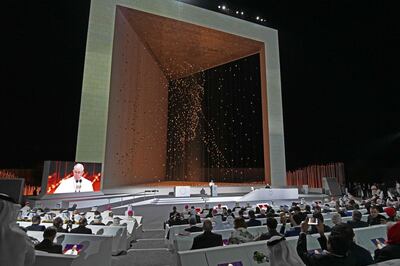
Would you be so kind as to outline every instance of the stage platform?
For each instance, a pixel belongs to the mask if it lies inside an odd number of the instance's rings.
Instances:
[[[276,194],[273,200],[268,200],[269,196],[264,200],[255,199],[247,195],[256,192],[264,190],[265,184],[259,183],[215,183],[218,187],[218,197],[211,197],[208,182],[171,182],[164,182],[144,184],[139,186],[127,186],[103,190],[101,195],[91,195],[77,194],[73,196],[69,195],[65,198],[62,194],[48,196],[42,199],[33,197],[28,199],[33,206],[39,207],[56,208],[60,206],[63,208],[71,207],[75,202],[78,206],[79,210],[86,211],[90,210],[93,206],[97,206],[99,210],[104,210],[110,208],[117,214],[123,214],[129,205],[133,206],[137,215],[146,216],[150,209],[156,208],[158,213],[167,215],[173,205],[183,209],[183,205],[192,205],[202,207],[207,203],[213,206],[220,203],[231,208],[238,202],[243,205],[248,203],[253,204],[260,203],[260,201],[276,205],[290,204],[304,197],[307,201],[320,200],[328,196],[321,194],[297,194],[297,188],[285,188],[288,190],[296,190],[296,198],[291,197],[287,198],[276,198],[277,191],[286,189],[276,188],[266,189],[268,193]],[[175,186],[190,186],[190,197],[176,197],[173,195]],[[208,195],[201,195],[200,190],[204,188]]]

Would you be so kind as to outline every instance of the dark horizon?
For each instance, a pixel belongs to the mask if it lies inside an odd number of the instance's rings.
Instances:
[[[400,112],[398,101],[396,70],[399,57],[400,37],[399,24],[394,6],[384,3],[368,4],[364,2],[311,1],[306,3],[287,1],[269,1],[261,7],[258,1],[214,1],[211,6],[209,1],[185,1],[217,11],[217,5],[225,3],[231,9],[244,9],[247,19],[254,21],[256,15],[268,20],[263,25],[277,29],[279,34],[279,41],[286,158],[286,169],[291,170],[313,164],[321,164],[331,162],[344,162],[348,178],[368,180],[400,176],[400,125],[397,117]],[[4,17],[6,53],[4,63],[5,69],[4,73],[5,85],[0,93],[2,101],[1,108],[2,133],[0,143],[3,152],[0,157],[0,168],[31,168],[41,164],[45,160],[74,160],[76,143],[90,1],[66,2],[41,1],[40,3],[8,3]]]

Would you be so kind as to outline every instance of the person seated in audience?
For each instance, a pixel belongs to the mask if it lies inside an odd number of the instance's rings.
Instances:
[[[93,221],[89,224],[94,225],[104,225],[102,226],[106,225],[102,222],[102,216],[100,215],[95,215]]]
[[[293,246],[289,245],[284,237],[280,235],[276,235],[271,237],[267,242],[267,254],[266,254],[269,259],[270,265],[277,266],[303,266],[305,265],[302,260],[297,253]]]
[[[274,236],[278,236],[282,237],[282,235],[277,231],[277,227],[278,223],[275,218],[267,218],[267,222],[266,223],[268,230],[268,232],[267,233],[263,233],[255,240],[267,240]]]
[[[234,213],[238,208],[238,210],[242,209],[240,206],[239,202],[235,202],[235,206],[232,210]]]
[[[193,239],[193,244],[191,249],[193,250],[198,249],[221,246],[223,245],[222,236],[223,235],[212,233],[213,226],[212,228],[212,222],[209,220],[205,220],[203,223],[203,227],[204,233],[197,236]]]
[[[197,220],[196,222],[196,218],[192,216],[189,220],[189,223],[190,227],[185,229],[184,230],[188,232],[200,232],[204,230],[200,227],[196,226]]]
[[[26,227],[26,230],[29,231],[43,231],[45,230],[45,226],[44,225],[40,225],[41,221],[41,217],[38,215],[36,215],[32,217],[32,225]]]
[[[250,203],[248,202],[247,201],[245,208],[245,210],[250,209],[252,208]]]
[[[63,221],[61,217],[56,217],[53,221],[53,226],[56,228],[57,232],[63,233],[67,232],[67,230],[63,228],[64,221]]]
[[[290,216],[293,214],[289,213],[281,212],[280,215],[280,221],[282,225],[280,229],[280,234],[285,236],[286,237],[294,236],[298,236],[300,232],[300,226],[293,226],[288,230],[286,230],[286,223],[291,220]]]
[[[341,223],[333,227],[332,226],[331,235],[342,235],[345,237],[347,237],[350,244],[349,249],[349,256],[355,257],[356,261],[356,265],[358,266],[362,266],[369,265],[374,263],[371,255],[369,251],[355,243],[354,240],[355,235],[353,230],[351,226],[346,224]]]
[[[35,251],[32,242],[25,232],[17,225],[16,220],[20,206],[13,198],[0,192],[0,266],[18,266],[33,265],[35,261]]]
[[[354,199],[351,199],[346,205],[346,209],[349,210],[354,210],[359,209],[359,205],[356,203]]]
[[[189,205],[186,204],[184,207],[184,208],[181,214],[186,215],[188,215],[190,211],[189,209]]]
[[[294,206],[292,209],[294,213],[291,217],[294,219],[291,219],[292,226],[295,226],[300,225],[303,220],[307,217],[305,213],[301,212],[301,210],[299,206]]]
[[[248,218],[244,216],[245,209],[241,208],[243,209],[239,210],[238,214],[239,216],[237,217],[245,219]]]
[[[235,218],[234,214],[231,209],[228,209],[227,212],[227,217],[226,217],[227,219],[230,215],[232,218]]]
[[[260,213],[255,217],[258,218],[266,218],[267,217],[266,214],[266,210],[264,209],[260,209]]]
[[[207,213],[209,212],[210,208],[209,209],[209,205],[210,204],[206,203],[204,208],[202,209],[200,213],[202,214]]]
[[[74,202],[73,206],[67,209],[69,211],[73,211],[74,212],[76,210],[77,206],[76,202],[75,204]]]
[[[305,215],[312,214],[311,210],[311,206],[309,205],[305,205],[305,209],[304,213]]]
[[[85,218],[81,218],[79,221],[79,225],[78,227],[71,230],[70,233],[83,234],[92,234],[92,230],[90,228],[86,228],[87,224],[88,226],[87,219]]]
[[[247,227],[260,226],[262,225],[261,221],[257,220],[256,219],[255,212],[252,210],[251,209],[248,213],[250,219],[245,223],[247,223]]]
[[[43,241],[36,245],[35,244],[35,249],[37,250],[44,251],[50,253],[62,254],[62,246],[53,242],[57,233],[57,228],[53,226],[50,226],[44,230],[43,237]]]
[[[209,209],[208,212],[208,214],[204,217],[207,218],[212,218],[213,216],[213,209]]]
[[[312,253],[308,252],[307,247],[307,234],[309,227],[307,218],[306,220],[302,222],[300,226],[301,230],[297,243],[297,252],[300,257],[307,266],[337,266],[341,265],[346,266],[357,266],[356,261],[354,257],[348,255],[350,247],[350,242],[346,236],[334,234],[335,235],[330,235],[327,241],[324,231],[324,227],[323,223],[319,223],[316,227],[318,232],[320,235],[318,241],[323,252],[316,253]]]
[[[261,213],[261,211],[260,207],[256,206],[255,211],[256,216],[257,215]]]
[[[384,209],[384,211],[388,216],[387,221],[389,221],[394,222],[396,217],[396,209],[392,207],[387,207],[389,208]]]
[[[331,230],[332,229],[328,226],[324,224],[324,219],[322,214],[320,213],[315,213],[317,214],[313,214],[313,217],[317,219],[318,219],[318,224],[322,224],[323,226],[324,232],[330,232]],[[309,232],[310,234],[314,234],[318,233],[318,231],[316,225],[311,225],[310,231]]]
[[[170,219],[175,216],[176,216],[178,212],[177,213],[177,209],[176,206],[173,206],[173,210],[171,213],[170,211],[169,218]]]
[[[331,219],[334,226],[335,226],[342,223],[342,218],[340,214],[336,213],[334,214],[333,214]]]
[[[397,222],[393,224],[388,224],[387,238],[386,245],[381,249],[376,249],[374,253],[374,260],[376,263],[389,260],[396,259],[400,259],[400,222]]]
[[[370,215],[368,217],[368,224],[371,225],[375,225],[384,224],[386,222],[386,218],[383,215],[379,214],[379,210],[376,206],[372,206],[371,208],[370,206]]]
[[[352,214],[352,219],[351,221],[347,221],[347,224],[353,228],[357,228],[368,227],[369,225],[368,223],[361,220],[362,219],[362,215],[360,211],[354,210]]]
[[[230,244],[237,244],[249,242],[254,240],[254,236],[247,230],[247,225],[244,219],[242,218],[235,218],[234,223],[234,229],[235,229],[231,234],[229,241]]]

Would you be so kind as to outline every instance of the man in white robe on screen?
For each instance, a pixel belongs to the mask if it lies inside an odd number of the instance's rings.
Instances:
[[[55,191],[54,194],[61,193],[67,193],[86,192],[93,192],[93,187],[91,181],[88,180],[83,177],[82,176],[84,172],[84,168],[82,164],[79,163],[74,166],[73,172],[73,176],[64,180],[62,180],[60,184]]]

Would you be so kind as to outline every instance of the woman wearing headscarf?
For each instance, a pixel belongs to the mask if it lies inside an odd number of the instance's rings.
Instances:
[[[16,218],[20,209],[20,205],[16,203],[14,199],[5,194],[0,193],[0,261],[0,265],[26,266],[33,265],[35,258],[35,254],[33,244],[23,230],[19,228],[16,222]]]
[[[294,247],[290,246],[287,242],[283,236],[272,236],[267,242],[267,257],[269,258],[270,266],[303,266],[305,265],[297,253]]]
[[[387,245],[381,249],[376,249],[374,259],[376,263],[379,262],[395,259],[400,259],[400,222],[397,222],[393,224],[388,224],[387,239],[386,243]]]

